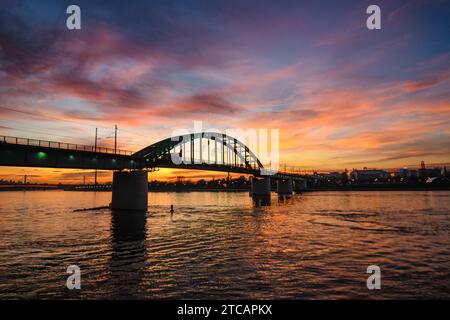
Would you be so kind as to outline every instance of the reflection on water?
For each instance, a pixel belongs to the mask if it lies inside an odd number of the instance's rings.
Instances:
[[[126,298],[139,298],[144,294],[140,285],[142,281],[145,268],[146,250],[146,212],[132,211],[111,211],[111,222],[112,248],[111,259],[109,267],[115,296]]]
[[[105,206],[110,202],[110,193],[36,191],[32,192],[0,192],[0,298],[209,298],[450,298],[450,192],[316,192],[279,199],[272,194],[271,206],[254,206],[248,193],[201,192],[183,193],[149,193],[150,204],[148,213],[111,212],[107,209],[74,212],[75,209]],[[382,290],[373,292],[366,289],[366,267],[372,264],[380,266],[382,273]],[[76,263],[81,269],[81,291],[66,289],[66,267]],[[174,204],[174,214],[170,213],[170,204]]]
[[[253,206],[257,207],[262,206],[270,206],[271,204],[271,196],[269,195],[253,195],[252,198],[253,202]]]

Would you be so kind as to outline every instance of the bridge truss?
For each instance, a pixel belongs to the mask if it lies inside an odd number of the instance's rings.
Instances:
[[[165,139],[149,146],[133,154],[134,157],[144,158],[146,166],[150,168],[155,167],[183,168],[190,169],[233,172],[253,174],[258,174],[265,168],[255,154],[243,143],[237,139],[224,134],[211,132],[203,132],[177,136]]]

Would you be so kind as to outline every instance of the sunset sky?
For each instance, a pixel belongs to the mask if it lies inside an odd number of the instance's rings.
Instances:
[[[232,128],[280,129],[280,162],[306,169],[326,170],[369,167],[388,168],[416,165],[422,160],[430,164],[450,163],[450,9],[448,1],[206,1],[114,1],[112,5],[102,1],[6,1],[0,3],[0,135],[6,135],[93,145],[95,128],[99,128],[100,146],[112,146],[115,123],[119,128],[119,148],[135,151],[170,136],[176,128],[192,129],[194,121],[203,121],[203,127],[223,129]],[[80,176],[91,172],[63,170],[2,167],[0,178],[13,178],[27,173],[36,181],[80,181]],[[80,5],[82,29],[69,31],[66,27],[66,7],[71,4]],[[382,30],[366,29],[366,9],[372,3],[381,7]],[[152,177],[191,176],[189,172],[162,171]],[[101,173],[102,179],[110,179],[111,173]],[[205,175],[195,171],[194,176]]]

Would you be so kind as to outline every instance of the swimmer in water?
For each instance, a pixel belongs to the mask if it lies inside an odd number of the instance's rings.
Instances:
[[[170,212],[172,216],[174,212],[173,206],[172,204],[171,207]]]

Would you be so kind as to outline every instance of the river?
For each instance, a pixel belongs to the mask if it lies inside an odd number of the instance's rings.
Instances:
[[[247,192],[214,192],[150,193],[148,214],[113,213],[108,209],[81,211],[75,209],[108,206],[111,196],[109,192],[21,191],[15,192],[0,192],[0,298],[36,298],[115,299],[119,298],[156,299],[176,298],[191,299],[215,298],[232,299],[333,299],[450,298],[450,191],[360,192],[310,192],[281,201],[273,193],[271,206],[254,208]],[[81,290],[69,290],[66,286],[68,265],[78,265],[81,271]],[[381,290],[367,290],[367,267],[371,265],[379,266],[381,271]],[[175,210],[173,216],[169,212],[171,203]]]

